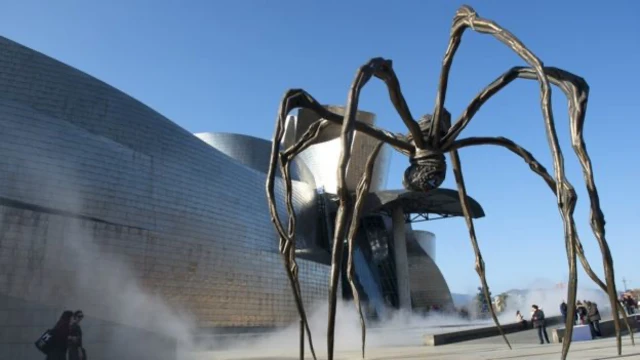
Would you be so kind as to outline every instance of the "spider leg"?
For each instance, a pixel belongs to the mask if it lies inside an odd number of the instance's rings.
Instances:
[[[557,204],[563,220],[566,246],[569,262],[569,279],[568,294],[569,308],[574,307],[577,290],[577,279],[574,229],[570,226],[572,214],[574,210],[577,196],[573,187],[567,180],[564,171],[564,157],[560,148],[551,107],[551,90],[547,76],[543,68],[542,61],[535,55],[514,35],[491,20],[481,18],[471,7],[464,5],[456,13],[452,26],[449,44],[444,56],[434,112],[434,118],[439,119],[443,110],[448,77],[454,54],[459,46],[463,32],[468,28],[480,33],[492,35],[510,48],[533,68],[540,83],[541,105],[548,140],[554,164],[557,192]],[[566,330],[567,341],[563,342],[562,354],[561,359],[565,360],[569,350],[573,328],[573,323],[567,323]],[[440,121],[435,121],[430,130],[430,136],[433,146],[437,147],[440,143],[439,129]]]
[[[272,220],[279,235],[280,241],[279,249],[283,257],[285,269],[293,291],[295,301],[303,326],[307,333],[310,350],[314,359],[316,359],[312,338],[305,311],[298,276],[298,267],[295,258],[295,215],[292,198],[292,184],[290,174],[290,161],[300,152],[310,145],[313,141],[329,123],[326,119],[313,123],[297,143],[292,146],[295,150],[283,154],[279,150],[281,140],[284,133],[284,116],[279,116],[276,126],[276,132],[272,146],[272,155],[267,180],[267,196]],[[286,233],[277,213],[274,190],[276,160],[280,162],[282,175],[285,186],[285,198],[289,219],[287,232]]]
[[[287,274],[290,280],[299,313],[307,331],[311,349],[314,359],[316,358],[311,340],[311,336],[302,302],[298,284],[292,270],[298,271],[293,260],[295,256],[295,248],[292,244],[293,240],[291,231],[285,231],[277,211],[274,188],[276,169],[283,156],[280,152],[280,146],[284,135],[285,121],[286,116],[293,110],[297,108],[306,108],[311,110],[327,121],[338,124],[344,124],[344,117],[328,110],[317,102],[312,96],[302,89],[289,89],[284,95],[280,103],[277,116],[274,137],[272,145],[269,169],[265,186],[271,219],[280,239],[279,247],[284,259]],[[405,155],[409,155],[415,151],[414,146],[402,135],[397,135],[362,122],[354,121],[355,129],[383,142],[387,143]],[[285,151],[285,155],[289,155],[299,149],[309,145],[302,146],[302,140]],[[290,225],[292,216],[295,222],[295,215],[290,211],[289,216]],[[286,168],[281,161],[281,169]],[[324,125],[317,124],[323,127],[328,125],[323,122]],[[283,177],[286,171],[282,170]],[[311,134],[312,129],[306,133]]]
[[[437,91],[435,108],[433,115],[435,119],[439,119],[444,109],[449,74],[454,56],[460,44],[464,31],[468,28],[482,34],[490,34],[509,47],[535,70],[540,80],[542,107],[550,143],[552,142],[552,129],[549,129],[553,123],[553,115],[548,105],[551,103],[550,95],[551,91],[548,80],[542,68],[542,63],[516,36],[493,21],[479,17],[475,10],[471,7],[467,5],[463,5],[457,10],[453,20],[448,46],[443,59],[442,68]],[[440,122],[436,120],[430,130],[430,137],[434,146],[440,142]]]
[[[521,146],[509,139],[501,137],[474,137],[457,140],[451,146],[447,147],[447,151],[456,150],[467,147],[481,145],[495,145],[504,147],[520,157],[530,166],[531,170],[542,178],[547,184],[553,193],[556,194],[556,183],[552,176],[547,172],[546,168],[537,161],[532,154]],[[576,243],[576,253],[585,271],[588,275],[603,291],[608,292],[608,286],[598,276],[591,267],[587,259],[580,239],[576,231],[575,235]],[[618,313],[620,313],[628,331],[633,345],[635,346],[634,336],[625,311],[620,301],[616,301],[613,305]],[[576,314],[568,314],[567,319],[573,319]],[[571,222],[571,226],[575,228],[575,223],[572,217]]]
[[[313,144],[313,142],[330,123],[326,120],[318,120],[310,125],[308,129],[298,141],[288,149],[280,153],[281,172],[282,172],[285,185],[285,200],[288,216],[288,237],[291,241],[286,242],[281,248],[281,252],[287,255],[290,260],[291,268],[297,279],[298,268],[295,259],[295,232],[296,222],[295,213],[293,205],[293,197],[292,180],[290,174],[290,165],[292,160],[300,153]]]
[[[370,186],[377,156],[384,143],[379,142],[373,150],[368,159],[366,165],[363,175],[357,187],[353,214],[347,237],[348,251],[347,272],[347,276],[354,298],[354,302],[360,318],[361,327],[362,349],[362,357],[364,360],[365,354],[366,327],[362,310],[359,293],[354,280],[354,274],[353,257],[355,245],[355,239],[360,223],[364,201]]]
[[[551,83],[559,87],[565,94],[568,99],[572,146],[579,159],[583,172],[590,200],[591,209],[590,220],[592,230],[599,244],[603,258],[603,264],[605,271],[606,289],[612,308],[618,303],[612,259],[608,243],[605,237],[605,221],[600,205],[598,192],[594,180],[591,161],[587,151],[583,136],[583,131],[589,88],[586,82],[581,78],[564,70],[552,67],[545,67],[544,71]],[[473,116],[488,99],[515,79],[519,78],[538,81],[537,72],[530,68],[520,67],[514,67],[499,77],[482,91],[474,98],[461,116],[451,128],[448,134],[442,139],[441,146],[447,148],[468,124]],[[621,337],[618,313],[614,313],[614,324],[617,340],[618,354],[621,354]],[[631,334],[633,345],[635,343]]]
[[[291,89],[284,93],[279,112],[279,118],[278,122],[282,120],[282,131],[284,131],[284,122],[286,117],[293,109],[304,108],[314,111],[319,117],[341,126],[344,121],[345,117],[341,115],[331,112],[308,93],[301,89]],[[355,129],[376,139],[385,142],[393,147],[398,151],[406,155],[412,154],[415,150],[413,145],[407,141],[404,135],[395,134],[360,121],[355,121]],[[379,76],[386,76],[383,71]]]
[[[336,216],[333,243],[329,289],[329,303],[327,337],[328,359],[333,360],[335,337],[335,323],[337,299],[337,289],[342,260],[344,246],[343,242],[347,229],[347,223],[353,210],[353,202],[346,185],[346,172],[351,156],[351,148],[355,130],[359,130],[357,126],[360,122],[356,121],[356,116],[360,93],[365,84],[374,76],[384,81],[388,86],[392,101],[395,107],[412,134],[417,130],[414,141],[417,145],[421,141],[416,138],[422,138],[418,125],[413,121],[399,90],[396,77],[392,70],[390,61],[380,58],[374,58],[359,68],[349,90],[341,131],[341,151],[337,173],[338,180],[337,193],[339,201],[339,205]],[[396,146],[401,149],[401,145],[409,145],[409,149],[405,149],[404,153],[412,153],[416,150],[411,144],[404,140]],[[382,139],[376,138],[395,146],[388,138]],[[399,137],[391,135],[395,142]]]
[[[285,199],[287,211],[289,215],[288,230],[288,236],[290,240],[281,248],[281,252],[285,260],[285,264],[290,270],[294,286],[294,292],[299,300],[300,305],[303,310],[301,320],[302,326],[301,331],[306,330],[312,354],[315,360],[315,351],[313,345],[311,333],[308,324],[302,300],[302,293],[299,282],[298,271],[299,268],[295,259],[295,234],[296,222],[295,213],[293,205],[293,196],[292,182],[290,174],[290,165],[295,156],[310,146],[313,142],[330,123],[326,120],[320,120],[313,123],[297,142],[284,152],[280,153],[280,158],[281,170],[285,184]],[[300,342],[300,347],[301,359],[304,359],[304,342]],[[301,332],[301,339],[304,339],[304,334]]]
[[[276,171],[276,167],[281,159],[280,150],[280,146],[284,133],[284,126],[285,118],[288,112],[285,112],[289,105],[288,96],[285,95],[281,102],[276,122],[276,126],[272,148],[269,167],[266,184],[266,194],[272,223],[273,223],[280,240],[279,246],[279,250],[282,256],[286,273],[293,291],[294,299],[301,320],[308,330],[308,325],[306,319],[306,315],[299,290],[298,282],[291,269],[290,257],[286,253],[285,249],[292,240],[284,229],[277,210],[274,187]],[[310,342],[310,347],[314,360],[316,359],[311,339],[310,331],[308,331],[308,335]],[[282,176],[286,176],[283,171]]]
[[[607,291],[609,295],[612,308],[618,302],[616,289],[612,255],[607,241],[605,237],[605,222],[604,215],[601,209],[598,191],[595,182],[593,172],[592,163],[587,151],[584,139],[583,132],[589,88],[587,84],[583,79],[566,72],[559,70],[559,76],[557,77],[563,81],[562,87],[566,87],[565,93],[570,93],[574,94],[575,98],[569,102],[570,106],[575,101],[581,106],[573,106],[570,110],[572,114],[570,123],[572,146],[578,158],[581,165],[589,196],[591,208],[590,215],[590,223],[594,234],[599,244],[603,259],[603,264],[605,272],[605,278],[607,282]],[[616,331],[618,354],[621,355],[621,342],[619,318],[617,312],[614,312],[614,324]],[[631,336],[633,340],[633,333],[630,332]]]
[[[482,285],[484,297],[489,304],[492,304],[485,272],[485,266],[479,247],[472,218],[470,212],[466,189],[464,181],[460,159],[457,150],[452,150],[450,153],[454,175],[458,189],[459,196],[463,212],[469,232],[470,237],[476,258],[475,268],[480,278]],[[490,312],[497,327],[504,340],[510,349],[512,348],[496,316],[493,306],[489,306]]]
[[[408,130],[412,139],[418,148],[423,148],[425,146],[421,130],[418,124],[413,118],[402,94],[399,81],[393,69],[391,60],[380,58],[374,58],[368,62],[368,65],[374,68],[373,75],[382,80],[386,85],[392,102],[396,110],[400,116]]]

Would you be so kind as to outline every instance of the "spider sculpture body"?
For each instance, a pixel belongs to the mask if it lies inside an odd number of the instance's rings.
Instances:
[[[365,349],[365,328],[357,289],[354,283],[353,250],[364,198],[368,191],[376,157],[382,145],[386,143],[409,157],[409,166],[404,173],[403,184],[407,190],[427,192],[440,186],[444,181],[447,169],[445,154],[449,155],[473,249],[475,253],[475,265],[486,299],[490,302],[489,289],[485,276],[485,265],[479,248],[469,207],[458,149],[480,145],[494,145],[503,147],[520,157],[530,166],[531,170],[545,181],[555,195],[564,226],[565,243],[570,273],[567,300],[569,306],[561,359],[566,359],[571,342],[577,290],[577,258],[593,282],[608,294],[613,313],[619,355],[621,351],[620,315],[629,329],[625,313],[617,299],[612,258],[605,236],[605,223],[593,174],[591,161],[588,155],[583,137],[583,128],[589,88],[583,79],[564,70],[545,66],[519,39],[493,21],[482,18],[469,6],[462,6],[455,14],[448,46],[444,58],[433,115],[427,115],[416,121],[411,114],[403,96],[390,60],[375,58],[359,68],[349,91],[344,116],[327,110],[304,90],[294,89],[286,91],[279,108],[266,187],[271,217],[280,239],[280,248],[301,320],[301,331],[306,332],[311,354],[316,358],[298,281],[298,269],[295,257],[295,217],[292,198],[292,187],[289,166],[292,159],[309,146],[330,123],[341,124],[341,155],[337,172],[339,205],[333,239],[329,288],[329,313],[327,335],[328,359],[333,360],[337,291],[344,249],[343,239],[347,238],[347,278],[353,291],[355,304],[360,315],[362,330],[362,357]],[[536,80],[540,85],[541,105],[548,141],[553,157],[554,176],[550,175],[531,153],[511,140],[501,137],[477,137],[457,139],[481,106],[499,91],[516,79]],[[491,35],[509,47],[527,63],[529,67],[512,67],[480,92],[452,125],[450,115],[444,107],[449,70],[464,31],[469,28],[479,33]],[[559,146],[551,106],[551,83],[563,91],[568,98],[572,146],[582,167],[591,206],[590,224],[601,249],[605,276],[604,282],[595,274],[586,258],[578,235],[573,217],[577,196],[574,189],[565,176],[563,154]],[[407,135],[395,134],[355,120],[360,91],[372,77],[382,80],[387,86],[391,101],[409,131]],[[380,141],[368,159],[366,168],[354,195],[346,187],[346,170],[349,162],[354,131],[360,131]],[[280,150],[286,116],[296,108],[307,108],[317,113],[321,119],[311,125],[303,136],[288,149]],[[275,175],[278,162],[285,185],[285,200],[288,216],[287,229],[282,223],[277,212],[274,190]],[[490,307],[492,317],[509,348],[509,343],[499,324],[494,309]]]

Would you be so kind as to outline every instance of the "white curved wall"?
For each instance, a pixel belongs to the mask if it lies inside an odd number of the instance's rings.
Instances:
[[[434,233],[428,231],[422,230],[412,230],[412,233],[415,239],[420,246],[435,263],[436,261],[436,237]]]
[[[314,175],[317,188],[323,187],[325,192],[332,193],[337,193],[337,170],[341,151],[340,126],[332,124],[326,128],[319,141],[298,155]],[[347,188],[351,191],[355,191],[363,173],[369,156],[377,144],[378,140],[356,131],[352,146],[352,156],[347,171]],[[295,140],[302,136],[310,124],[320,119],[312,112],[303,108],[296,117],[292,116],[288,117],[285,134],[285,147],[293,144]],[[391,148],[386,144],[378,154],[369,191],[374,191],[382,189],[386,186],[387,175],[391,157]],[[375,121],[375,115],[369,112],[359,111],[356,120],[374,125]],[[344,114],[344,107],[328,106],[327,108],[335,113]]]

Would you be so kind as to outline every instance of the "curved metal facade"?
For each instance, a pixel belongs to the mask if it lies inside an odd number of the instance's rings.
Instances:
[[[414,310],[429,309],[433,306],[437,306],[441,309],[453,308],[453,300],[447,283],[435,262],[427,255],[424,254],[422,255],[409,255],[408,259],[409,263],[409,277],[411,292],[412,305]]]
[[[209,133],[193,135],[141,103],[105,83],[39,53],[0,37],[0,263],[0,300],[16,298],[16,311],[27,313],[26,302],[49,308],[81,307],[87,314],[106,320],[142,327],[133,309],[143,312],[149,307],[137,297],[131,302],[119,286],[134,279],[146,293],[152,293],[171,305],[189,311],[199,327],[269,327],[287,325],[298,316],[278,250],[279,242],[269,216],[264,188],[271,142],[244,135]],[[333,126],[311,147],[302,153],[294,166],[294,207],[298,216],[298,248],[329,256],[332,209],[316,189],[335,194],[339,151],[339,127]],[[369,303],[379,310],[395,302],[393,248],[389,246],[388,218],[370,213],[357,237],[356,272]],[[434,262],[435,250],[429,232],[413,232],[416,252],[409,253],[412,295],[416,304],[445,304],[452,299],[448,287]],[[328,266],[298,257],[299,275],[306,304],[327,299]],[[376,140],[356,132],[347,178],[348,188],[354,191]],[[288,117],[283,146],[291,145],[317,117],[302,110],[297,117]],[[371,191],[384,188],[392,150],[386,145],[377,159]],[[36,337],[42,330],[42,319],[28,314],[19,324],[28,336],[20,340],[32,347],[31,330]],[[280,219],[286,223],[282,181],[275,181]],[[357,119],[373,124],[374,114],[360,112]],[[330,107],[331,111],[342,112],[342,108]]]
[[[337,193],[337,170],[341,151],[340,134],[340,126],[331,123],[313,145],[298,155],[301,158],[315,177],[316,186],[328,193]],[[346,173],[347,187],[350,191],[355,191],[365,168],[369,155],[377,145],[377,140],[359,132],[355,132],[352,148],[352,156]],[[312,123],[321,119],[311,110],[301,109],[296,117],[291,116],[287,119],[284,144],[289,146],[305,132]],[[379,154],[374,168],[370,191],[376,191],[385,188],[391,156],[391,149],[388,145],[384,145]],[[359,111],[356,120],[370,124],[375,124],[375,115],[369,112]],[[336,106],[327,106],[328,109],[336,113],[343,114],[345,108]]]
[[[412,230],[408,235],[412,237],[418,244],[427,255],[436,263],[436,237],[434,233],[428,231],[422,230]]]
[[[427,231],[411,229],[411,225],[407,223],[407,250],[409,270],[409,278],[411,293],[412,305],[414,310],[428,310],[432,307],[435,306],[441,309],[453,308],[453,300],[447,283],[435,261],[435,234]]]
[[[231,133],[220,133],[207,132],[193,134],[198,138],[238,162],[250,168],[265,174],[268,173],[271,151],[272,142],[267,140],[246,135]],[[299,161],[293,161],[291,165],[291,176],[292,180],[301,181],[314,188],[314,176],[302,161],[298,159]],[[278,176],[280,176],[280,169],[278,168]]]
[[[2,222],[1,253],[13,256],[0,256],[0,296],[41,303],[56,308],[77,306],[94,316],[116,316],[106,311],[115,297],[104,293],[105,282],[81,280],[78,276],[106,276],[111,273],[84,263],[78,271],[67,260],[89,245],[101,251],[85,258],[103,261],[113,256],[123,261],[143,288],[171,304],[188,310],[202,327],[254,327],[283,325],[298,317],[278,250],[278,240],[270,220],[264,190],[265,174],[250,169],[213,148],[143,104],[112,87],[77,70],[4,38],[0,38],[0,217]],[[327,298],[328,266],[299,259],[301,281],[306,302]],[[316,195],[313,186],[295,181],[295,207],[299,213],[316,216]],[[310,239],[303,235],[315,233],[313,224],[301,222],[304,231],[300,239],[301,246]],[[42,330],[41,319],[21,327],[34,326],[36,337]],[[283,199],[282,182],[276,181],[277,198]],[[286,222],[284,202],[279,200],[280,217]]]
[[[268,172],[271,150],[271,142],[266,140],[242,134],[226,133],[219,133],[206,132],[193,134],[206,143],[245,166],[266,174]]]

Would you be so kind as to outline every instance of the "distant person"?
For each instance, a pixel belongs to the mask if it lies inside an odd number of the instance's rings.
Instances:
[[[524,318],[520,311],[518,310],[517,309],[516,315],[516,319],[517,323],[521,324],[523,328],[527,329],[527,322]]]
[[[590,329],[593,337],[602,337],[601,328],[600,330],[599,322],[601,318],[597,304],[593,302],[588,302],[587,306],[588,312],[588,316]]]
[[[468,309],[466,307],[462,307],[460,310],[460,316],[464,319],[469,320],[470,316]]]
[[[543,337],[547,344],[549,343],[548,335],[546,329],[546,324],[544,312],[536,305],[532,305],[532,311],[533,315],[531,320],[534,327],[537,328],[538,335],[540,342],[540,344],[544,344]]]
[[[625,309],[627,313],[627,315],[632,315],[633,313],[632,301],[628,295],[622,295],[621,300],[622,304],[623,304]]]
[[[73,311],[64,311],[55,326],[51,331],[52,338],[49,352],[47,353],[46,360],[67,360],[67,351],[71,320],[73,316]]]
[[[624,303],[626,308],[629,315],[633,315],[636,311],[637,306],[637,302],[635,300],[632,296],[628,294],[624,296]]]
[[[84,317],[83,313],[80,309],[73,314],[71,321],[69,334],[68,353],[68,360],[86,360],[86,353],[83,347],[82,336],[82,332],[81,328],[79,324]]]
[[[581,325],[585,325],[586,324],[586,320],[587,312],[585,305],[580,301],[578,301],[576,305],[576,310],[578,315],[579,321],[579,322]]]
[[[566,325],[567,320],[567,316],[568,308],[566,302],[565,303],[564,299],[560,305],[560,310],[563,320],[563,321]]]

